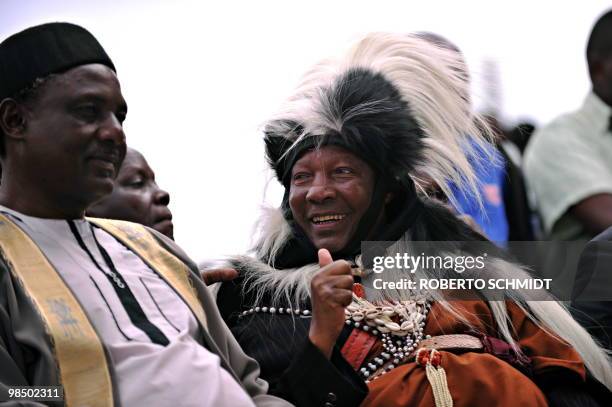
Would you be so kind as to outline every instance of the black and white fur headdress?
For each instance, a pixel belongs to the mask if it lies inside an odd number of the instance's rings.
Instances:
[[[377,168],[383,168],[395,178],[410,176],[421,189],[433,181],[452,199],[448,186],[451,182],[478,195],[478,187],[472,167],[466,157],[477,146],[484,146],[492,137],[483,121],[473,115],[469,105],[467,73],[462,56],[457,52],[437,46],[419,37],[399,34],[377,33],[368,35],[360,41],[346,54],[320,63],[305,75],[301,83],[277,115],[270,120],[265,127],[268,159],[279,180],[286,184],[287,176],[296,154],[291,152],[302,144],[335,143],[353,149]]]
[[[490,143],[493,137],[485,122],[471,112],[467,69],[460,53],[414,35],[385,33],[372,33],[360,40],[346,53],[318,64],[305,74],[298,86],[279,111],[264,126],[267,159],[280,182],[287,188],[291,169],[296,160],[305,149],[324,144],[340,145],[352,151],[372,165],[380,174],[397,180],[408,179],[415,184],[417,190],[425,194],[430,184],[435,184],[453,201],[449,185],[454,184],[461,190],[469,192],[480,202],[478,184],[473,168],[467,157],[495,160],[493,157],[482,157],[474,151],[491,152]],[[274,259],[292,233],[281,211],[273,209],[266,211],[259,223],[259,234],[256,244],[258,259]],[[428,235],[420,238],[428,240],[445,239]]]

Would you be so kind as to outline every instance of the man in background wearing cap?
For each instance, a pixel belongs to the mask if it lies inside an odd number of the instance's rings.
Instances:
[[[86,208],[112,191],[114,180],[127,150],[122,125],[127,112],[113,64],[97,40],[84,28],[66,23],[52,23],[30,28],[10,37],[0,44],[0,153],[3,171],[0,195],[0,405],[16,405],[6,399],[17,386],[62,385],[66,406],[264,406],[289,405],[285,401],[266,395],[267,384],[258,378],[258,364],[244,354],[219,316],[214,302],[197,276],[197,268],[171,240],[150,229],[133,223],[83,218]],[[19,405],[63,405],[53,396],[42,404],[30,400]]]

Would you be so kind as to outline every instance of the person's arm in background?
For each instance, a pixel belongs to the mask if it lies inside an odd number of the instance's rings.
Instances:
[[[612,225],[612,193],[601,193],[587,197],[569,209],[570,215],[572,215],[582,223],[584,227],[590,234],[595,235],[599,234]]]
[[[585,141],[581,135],[560,126],[553,126],[539,131],[529,143],[524,159],[525,180],[535,194],[539,211],[543,219],[546,232],[550,233],[565,214],[568,214],[581,223],[584,229],[594,235],[612,224],[612,176],[608,163],[594,145]]]

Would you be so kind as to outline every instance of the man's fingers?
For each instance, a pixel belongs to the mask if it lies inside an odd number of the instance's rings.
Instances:
[[[319,249],[318,254],[318,256],[319,266],[322,267],[326,266],[332,263],[333,263],[333,259],[330,253],[327,249]]]
[[[313,297],[313,308],[319,306],[330,307],[334,308],[339,305],[343,307],[347,306],[351,303],[353,294],[351,289],[344,288],[340,288],[328,286],[322,291],[317,295]]]
[[[345,306],[350,302],[352,295],[353,277],[349,275],[341,275],[337,276],[330,276],[321,281],[316,282],[312,287],[313,293],[313,301],[317,302],[321,301],[322,304],[326,303],[330,305],[333,303]]]
[[[336,275],[352,275],[350,263],[344,260],[337,260],[327,265],[325,268],[324,274],[329,276]]]
[[[326,283],[327,284],[334,288],[351,289],[354,283],[354,279],[352,275],[339,275],[337,276],[330,276]]]
[[[344,307],[348,306],[351,303],[352,299],[352,291],[347,289],[336,289],[334,292],[334,301],[338,304]]]
[[[232,280],[238,276],[238,272],[234,269],[230,268],[223,268],[219,269],[214,269],[206,270],[201,272],[202,277],[206,285],[210,285],[222,281],[228,281]]]

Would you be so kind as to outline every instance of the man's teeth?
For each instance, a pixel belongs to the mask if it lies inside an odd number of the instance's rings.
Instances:
[[[335,215],[314,216],[311,220],[315,223],[317,223],[331,221],[341,220],[345,218],[347,216],[342,214],[339,214]]]

